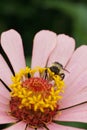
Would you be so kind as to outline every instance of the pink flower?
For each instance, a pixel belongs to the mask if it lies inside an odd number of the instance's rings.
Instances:
[[[58,107],[56,104],[56,107],[51,105],[44,106],[43,103],[39,110],[38,109],[38,105],[34,104],[32,99],[29,99],[33,105],[29,106],[29,112],[31,111],[35,112],[37,117],[35,117],[35,115],[26,113],[29,117],[28,118],[29,121],[32,117],[32,115],[34,116],[33,120],[32,120],[31,124],[26,123],[27,119],[21,120],[21,115],[22,115],[24,119],[24,115],[22,113],[23,107],[27,108],[23,106],[23,101],[21,106],[18,104],[20,104],[19,97],[18,98],[17,96],[21,95],[22,89],[20,89],[20,92],[15,95],[14,91],[12,94],[13,98],[9,92],[13,90],[16,91],[13,86],[17,83],[19,83],[19,80],[15,76],[12,82],[12,78],[11,78],[13,74],[11,70],[8,66],[1,53],[0,56],[0,108],[0,124],[9,123],[15,123],[15,124],[5,129],[6,130],[17,130],[15,129],[22,130],[33,130],[34,118],[38,119],[34,121],[36,121],[41,117],[41,122],[42,120],[42,115],[45,121],[49,119],[47,118],[50,117],[48,112],[48,117],[45,119],[44,115],[46,114],[47,110],[51,113],[51,116],[52,120],[47,122],[46,126],[51,130],[77,130],[77,128],[68,127],[56,124],[51,121],[53,120],[66,121],[70,121],[87,122],[87,104],[82,102],[87,102],[87,46],[85,45],[84,45],[80,47],[75,50],[75,43],[74,39],[66,35],[62,34],[61,34],[57,36],[54,32],[43,30],[36,34],[34,41],[32,59],[31,69],[37,66],[44,67],[50,67],[54,61],[61,63],[63,66],[67,71],[64,71],[65,75],[64,82],[65,86],[64,89],[64,93],[60,93],[62,94],[57,97],[58,101]],[[15,30],[10,30],[1,34],[1,46],[9,59],[15,73],[17,73],[22,69],[26,67],[21,37],[20,36]],[[48,83],[47,79],[42,80],[41,82],[41,78],[40,77],[41,85],[43,85],[42,82],[48,86],[46,88],[45,85],[43,90],[38,84],[39,88],[40,89],[33,88],[33,83],[29,86],[30,85],[29,81],[33,82],[37,80],[39,84],[39,81],[36,74],[36,78],[33,78],[32,73],[35,71],[27,70],[31,73],[29,73],[29,79],[28,78],[28,76],[23,78],[22,76],[22,86],[26,87],[30,87],[28,89],[33,91],[33,94],[42,92],[43,97],[49,96],[49,92],[53,83]],[[46,78],[48,78],[48,80],[53,81],[53,76],[51,80],[50,80],[51,77],[50,72],[46,71],[40,73],[43,78],[43,75],[47,74]],[[37,128],[39,130],[46,130],[45,126],[44,128],[45,122],[42,128],[42,126]],[[18,108],[18,112],[13,109],[16,109],[17,105],[22,108]],[[42,111],[39,113],[45,113],[40,116],[37,111]],[[57,115],[56,109],[61,111]],[[63,80],[59,80],[60,84],[62,84]],[[25,73],[20,71],[20,75],[24,76],[21,73]],[[40,94],[39,94],[38,99],[39,101],[40,95]],[[59,100],[59,99],[62,95],[62,99]],[[37,127],[38,125],[39,124],[35,122]],[[13,89],[9,87],[12,85]],[[48,96],[47,94],[45,91],[48,91]],[[49,106],[51,110],[47,109]],[[57,84],[56,80],[55,80],[55,84]],[[43,71],[44,70],[42,68],[41,71]],[[16,100],[15,96],[18,99]],[[57,76],[54,76],[55,79],[56,77]],[[28,80],[28,84],[26,81]],[[24,112],[26,112],[25,110],[24,108]],[[53,114],[52,116],[52,112],[54,112]],[[14,80],[18,80],[18,81],[15,81]],[[47,82],[43,81],[46,80]],[[14,81],[15,84],[13,84]],[[60,91],[62,91],[61,88]],[[34,89],[36,90],[31,90]],[[67,108],[70,107],[72,108]],[[18,120],[17,118],[18,115]]]

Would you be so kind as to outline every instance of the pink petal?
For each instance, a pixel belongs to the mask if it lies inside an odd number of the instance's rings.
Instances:
[[[65,107],[76,104],[86,101],[87,101],[87,70],[83,72],[76,80],[71,86],[67,88],[66,86],[65,90],[66,89],[64,94],[63,95],[63,99],[62,99],[60,107],[63,108],[61,107]]]
[[[7,90],[4,86],[0,81],[0,111],[9,111],[10,110],[9,107],[10,94],[8,90]]]
[[[34,130],[34,128],[28,127],[27,126],[27,130]],[[37,130],[46,130],[43,126],[42,128],[38,128]]]
[[[27,126],[27,130],[34,130],[34,128],[28,127]],[[47,130],[44,128],[39,128],[36,130]]]
[[[0,95],[2,95],[8,99],[10,99],[10,93],[9,92],[1,82],[0,83]]]
[[[80,105],[76,107],[71,108],[66,110],[61,111],[61,114],[56,116],[55,119],[56,120],[70,121],[84,122],[87,122],[87,102],[86,104]]]
[[[81,101],[85,101],[86,100],[86,96],[82,96],[84,97],[81,99],[79,101],[79,90],[80,92],[82,88],[85,89],[83,88],[87,86],[85,86],[87,82],[86,79],[85,80],[82,78],[87,78],[85,77],[87,72],[85,72],[85,71],[87,67],[87,57],[86,59],[87,55],[87,46],[82,46],[78,48],[73,55],[69,63],[66,68],[70,73],[66,73],[65,81],[66,89],[65,87],[65,92],[63,96],[63,99],[61,104],[63,104],[60,106],[64,106],[64,107],[68,105],[72,105],[71,104],[73,105],[73,103],[79,103],[80,101],[81,100]],[[74,97],[74,93],[75,95],[77,92],[78,96],[77,95],[75,99]],[[83,76],[81,78],[79,78],[82,74]],[[75,82],[77,82],[76,86],[75,83]],[[84,71],[85,73],[84,75],[83,75]],[[73,97],[74,98],[74,102],[73,99]],[[78,78],[78,82],[77,80]],[[83,83],[82,81],[83,79]],[[86,93],[84,94],[86,95]]]
[[[25,123],[21,121],[21,122],[15,124],[3,130],[25,130],[26,126],[26,124]]]
[[[0,56],[0,79],[2,79],[8,86],[13,82],[11,80],[12,74],[8,66],[2,56],[1,54]]]
[[[33,51],[32,56],[32,66],[31,64],[32,68],[36,66],[41,66],[42,67],[46,66],[49,56],[55,47],[56,45],[56,34],[53,32],[47,30],[43,30],[38,33],[36,35],[34,39]]]
[[[34,128],[27,127],[27,130],[34,130]],[[41,130],[43,130],[42,128]],[[38,128],[38,130],[39,130],[39,129]]]
[[[33,128],[27,127],[27,130],[35,130]],[[44,127],[43,128],[39,128],[36,130],[46,130]]]
[[[53,123],[49,123],[51,124],[47,124],[47,126],[49,129],[50,130],[78,130],[80,129],[71,128],[73,127],[68,127],[61,125],[60,125]],[[44,127],[42,128],[38,128],[38,130],[46,130]],[[28,130],[34,130],[34,129],[29,127],[29,128],[26,129]],[[6,130],[7,130],[7,129],[6,128]]]
[[[83,70],[84,72],[87,68],[87,46],[83,45],[85,46],[82,46],[77,49],[76,50],[73,55],[71,59],[66,68],[70,73],[67,73],[65,79],[66,86],[67,86],[71,87],[74,82],[75,82],[79,75],[83,73]]]
[[[48,66],[49,66],[54,62],[56,61],[60,63],[64,66],[66,65],[69,60],[70,59],[75,47],[75,43],[74,39],[66,35],[62,34],[60,34],[59,36],[58,34],[57,41],[57,45],[53,52],[52,53],[49,59]]]
[[[38,128],[38,130],[46,130],[44,127],[42,128]],[[29,128],[29,130],[30,130],[30,129]]]
[[[9,123],[16,122],[16,119],[13,117],[9,115],[9,113],[1,111],[0,112],[0,124]]]
[[[72,106],[78,104],[82,103],[87,101],[87,88],[86,90],[83,94],[83,92],[78,94],[77,92],[77,95],[73,95],[73,97],[71,96],[72,97],[68,97],[68,99],[62,99],[61,103],[60,104],[60,108],[64,108]]]
[[[22,41],[20,36],[15,30],[11,29],[12,30],[7,31],[3,33],[2,32],[1,39],[1,44],[4,50],[8,56],[10,61],[11,62],[13,67],[15,71],[15,72],[19,72],[20,68],[24,68],[25,66],[25,61],[23,49]]]
[[[49,130],[79,130],[79,129],[71,127],[60,125],[53,123],[49,124],[51,125],[48,124],[48,126]]]
[[[51,130],[67,130],[65,128],[67,127],[63,126],[53,123],[49,124],[46,126]]]
[[[9,99],[3,95],[1,93],[0,95],[0,103],[9,104]]]
[[[0,111],[2,111],[6,112],[10,111],[9,105],[4,104],[0,102]]]

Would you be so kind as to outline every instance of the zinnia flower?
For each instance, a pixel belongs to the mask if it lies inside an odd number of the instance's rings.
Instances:
[[[5,129],[6,130],[46,130],[44,129],[51,130],[67,130],[78,129],[70,127],[59,125],[55,123],[55,120],[62,121],[68,121],[87,122],[87,103],[86,105],[87,97],[87,46],[83,45],[75,50],[75,43],[74,39],[68,36],[63,34],[57,35],[53,32],[45,30],[41,31],[37,33],[34,39],[31,68],[27,67],[26,66],[23,49],[22,42],[20,35],[14,30],[10,30],[1,34],[1,39],[0,70],[0,124],[13,123],[13,125]]]

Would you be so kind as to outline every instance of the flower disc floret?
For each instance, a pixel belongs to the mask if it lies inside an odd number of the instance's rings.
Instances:
[[[63,80],[61,80],[60,76],[56,75],[48,68],[43,68],[37,67],[33,69],[26,67],[26,68],[20,71],[19,73],[12,77],[12,79],[13,83],[10,86],[12,90],[11,95],[11,99],[10,104],[12,115],[22,120],[23,120],[32,126],[34,125],[34,122],[30,123],[30,119],[29,117],[27,122],[27,118],[25,119],[24,120],[25,114],[21,113],[24,111],[25,108],[27,110],[27,114],[28,114],[30,118],[31,114],[31,112],[32,110],[35,116],[36,114],[38,118],[40,112],[42,116],[40,117],[41,119],[42,122],[48,123],[53,117],[56,113],[58,109],[58,103],[61,98],[62,98],[60,94],[62,91],[63,93],[63,88],[64,84]],[[49,116],[45,118],[45,117],[47,113],[52,113],[51,114],[51,115],[49,114]],[[39,126],[38,123],[40,121],[38,121],[35,126]],[[44,124],[42,123],[40,122],[40,124]],[[35,119],[35,117],[32,118]],[[19,112],[20,114],[17,113]],[[50,120],[49,118],[50,115]],[[42,121],[43,120],[44,118],[44,121]],[[16,114],[13,114],[14,113]],[[52,114],[53,113],[55,114]]]

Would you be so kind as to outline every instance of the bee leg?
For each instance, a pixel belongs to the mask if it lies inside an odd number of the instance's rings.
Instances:
[[[62,80],[64,79],[65,75],[66,74],[62,73],[58,75],[60,76]]]
[[[47,74],[47,68],[44,73],[44,79],[46,79],[48,75]]]

